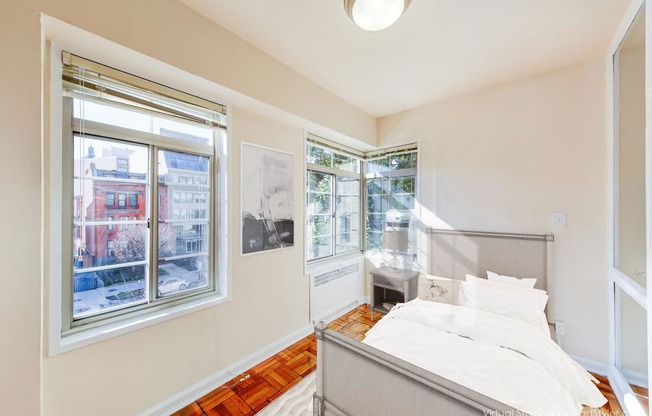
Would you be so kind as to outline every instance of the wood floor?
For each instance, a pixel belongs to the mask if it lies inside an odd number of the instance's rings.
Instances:
[[[245,375],[239,375],[200,399],[173,414],[175,416],[246,416],[254,415],[316,369],[316,340],[312,334],[245,372],[250,377],[243,381],[239,381]],[[365,334],[383,315],[376,313],[373,322],[367,306],[362,305],[330,323],[329,328],[359,340],[363,339]],[[596,375],[600,383],[599,388],[608,400],[607,404],[600,409],[585,408],[583,416],[624,415],[606,378]],[[642,394],[648,394],[645,390]]]

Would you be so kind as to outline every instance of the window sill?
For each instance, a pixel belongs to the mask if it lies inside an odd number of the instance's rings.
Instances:
[[[161,310],[154,311],[116,322],[112,322],[102,326],[66,335],[60,334],[56,334],[50,344],[49,355],[51,357],[76,349],[157,324],[182,316],[224,303],[230,300],[230,296],[224,295],[213,295]]]

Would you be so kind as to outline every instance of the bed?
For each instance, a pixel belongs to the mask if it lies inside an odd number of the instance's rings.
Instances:
[[[363,342],[358,342],[328,329],[321,322],[316,328],[317,346],[317,387],[312,406],[316,415],[377,416],[456,415],[580,415],[582,403],[598,408],[606,401],[593,383],[593,377],[567,356],[550,337],[547,322],[553,322],[554,300],[550,297],[552,290],[552,235],[509,234],[429,229],[429,273],[447,277],[457,282],[470,280],[461,284],[467,301],[464,305],[419,299],[398,305],[368,332]],[[492,302],[506,310],[506,316],[489,309],[470,307],[468,299],[481,300],[496,285],[472,276],[485,276],[487,271],[494,271],[503,276],[518,276],[536,278],[536,289],[521,290],[524,298],[511,305],[509,300]],[[543,289],[548,291],[545,315],[541,304],[541,322],[526,313],[538,298],[528,298],[532,292],[538,297]],[[451,293],[445,284],[435,294]]]

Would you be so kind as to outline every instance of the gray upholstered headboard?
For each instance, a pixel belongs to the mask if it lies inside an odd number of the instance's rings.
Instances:
[[[448,230],[428,228],[430,249],[429,273],[438,276],[464,280],[466,273],[485,278],[487,270],[508,276],[537,278],[536,288],[542,289],[548,292],[549,299],[546,311],[548,322],[554,322],[554,306],[552,268],[552,244],[555,238],[551,233],[540,235]]]

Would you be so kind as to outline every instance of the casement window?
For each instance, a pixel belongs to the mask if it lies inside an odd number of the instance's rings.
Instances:
[[[415,207],[417,164],[417,153],[416,149],[408,147],[407,148],[391,149],[378,154],[370,154],[365,162],[366,206],[366,212],[365,249],[383,249],[383,232],[388,231],[398,231],[409,232],[414,225],[414,218],[413,211]]]
[[[306,257],[308,262],[366,249],[371,250],[383,250],[383,233],[390,231],[408,232],[413,235],[418,154],[416,143],[370,152],[363,152],[348,148],[310,134],[308,134],[306,152],[307,172],[306,183],[307,253]]]
[[[307,183],[306,187],[307,197],[307,260],[310,261],[353,252],[361,250],[361,160],[353,155],[343,153],[314,142],[308,142],[307,147]]]
[[[61,329],[64,334],[171,307],[215,295],[223,295],[225,276],[218,271],[219,222],[218,159],[226,139],[226,107],[64,52],[62,78],[63,91],[62,104],[63,206],[62,237],[64,241],[61,287]],[[160,286],[173,277],[183,283],[160,291]],[[180,195],[193,204],[180,204]]]

